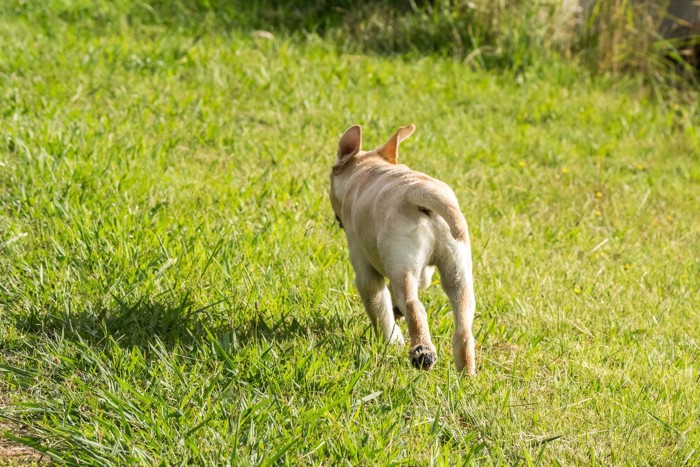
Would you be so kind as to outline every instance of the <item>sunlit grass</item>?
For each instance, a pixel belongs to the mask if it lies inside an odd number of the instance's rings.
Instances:
[[[238,31],[200,35],[156,25],[96,26],[87,19],[65,21],[50,15],[41,23],[10,17],[0,19],[0,417],[7,425],[6,439],[27,443],[60,462],[98,464],[335,463],[367,464],[477,461],[512,464],[519,462],[691,464],[699,458],[700,257],[698,108],[681,104],[648,102],[629,81],[591,80],[577,68],[557,63],[537,65],[520,74],[477,73],[459,62],[429,57],[418,59],[343,54],[317,37],[269,40]],[[450,350],[452,320],[446,296],[435,286],[423,295],[440,360],[434,372],[417,372],[408,364],[407,349],[387,347],[373,337],[352,282],[343,233],[335,225],[325,191],[338,137],[351,123],[363,123],[367,147],[379,145],[399,126],[414,122],[418,129],[401,147],[403,163],[447,181],[455,190],[471,229],[477,294],[478,375],[464,379],[452,368]]]

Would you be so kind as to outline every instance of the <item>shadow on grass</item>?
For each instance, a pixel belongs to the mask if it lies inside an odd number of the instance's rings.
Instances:
[[[504,48],[494,43],[501,31],[479,16],[469,2],[439,2],[432,0],[280,0],[258,1],[235,0],[148,0],[141,2],[106,3],[97,8],[89,2],[64,4],[58,9],[27,2],[19,5],[13,10],[34,23],[44,24],[49,35],[54,29],[56,16],[65,23],[89,26],[97,30],[114,31],[116,26],[125,22],[131,26],[164,26],[170,31],[187,31],[193,38],[192,45],[203,36],[213,34],[227,34],[234,30],[248,32],[265,31],[284,36],[309,33],[315,33],[338,45],[342,50],[383,55],[401,55],[412,53],[419,55],[435,53],[463,57],[476,48],[487,44],[491,49]],[[486,58],[495,64],[503,60]]]
[[[118,305],[112,308],[103,309],[96,313],[90,311],[76,312],[55,308],[23,314],[14,315],[15,326],[21,331],[36,335],[59,335],[64,339],[73,340],[78,339],[95,344],[107,338],[112,338],[123,346],[148,347],[150,343],[159,340],[169,347],[179,342],[185,343],[191,341],[203,332],[190,303],[187,298],[179,303],[155,300],[144,296],[130,303],[118,301]]]
[[[413,1],[409,0],[284,0],[251,1],[245,0],[150,0],[128,10],[129,17],[140,22],[165,24],[171,26],[199,27],[207,23],[206,18],[213,19],[215,27],[244,29],[264,29],[289,32],[302,30],[324,34],[332,29],[347,25],[348,21],[361,15],[390,11],[399,14],[410,13],[416,9],[432,5],[434,1],[424,0]]]
[[[60,335],[62,339],[79,340],[95,345],[110,338],[123,347],[135,347],[146,349],[158,341],[169,348],[179,344],[188,344],[208,340],[210,336],[234,336],[240,345],[246,345],[252,341],[286,341],[313,336],[326,336],[330,330],[340,329],[348,323],[341,323],[342,317],[327,317],[316,314],[301,319],[289,313],[283,314],[232,305],[228,298],[203,306],[196,306],[189,298],[188,293],[179,301],[158,300],[148,296],[143,296],[129,303],[119,300],[117,306],[109,309],[103,309],[97,314],[89,312],[73,313],[56,309],[13,316],[15,326],[22,331],[35,336]]]
[[[157,22],[172,27],[183,27],[197,32],[198,36],[211,31],[201,29],[208,24],[215,30],[226,32],[234,29],[245,31],[262,30],[285,35],[300,33],[314,33],[331,40],[343,49],[359,52],[391,56],[412,53],[419,55],[436,53],[464,57],[470,51],[483,44],[490,44],[495,41],[497,31],[482,18],[477,17],[476,9],[469,6],[468,2],[451,2],[446,9],[446,3],[429,0],[282,0],[257,1],[235,0],[152,0],[149,4],[152,10],[148,12],[132,9],[128,15],[135,20],[147,23]]]

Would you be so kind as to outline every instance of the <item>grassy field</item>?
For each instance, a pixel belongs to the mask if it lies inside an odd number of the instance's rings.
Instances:
[[[459,464],[700,464],[700,113],[695,100],[658,102],[631,78],[591,77],[575,66],[557,62],[534,64],[521,72],[474,71],[456,60],[434,57],[348,54],[316,35],[260,37],[243,28],[218,29],[131,21],[103,2],[98,16],[66,14],[55,1],[33,10],[22,1],[0,8],[0,434],[0,463],[19,463],[17,444],[27,445],[60,463],[117,464]],[[440,360],[432,373],[412,369],[405,348],[387,347],[373,335],[354,287],[344,236],[334,221],[326,190],[339,134],[354,122],[364,125],[365,146],[378,146],[399,126],[415,122],[416,134],[401,145],[400,160],[453,186],[471,229],[477,298],[477,377],[457,375],[450,356],[451,311],[438,285],[423,294]]]

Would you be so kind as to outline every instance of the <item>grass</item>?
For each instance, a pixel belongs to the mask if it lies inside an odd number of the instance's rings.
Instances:
[[[58,1],[35,10],[20,2],[0,16],[0,418],[5,428],[0,447],[24,443],[62,464],[440,464],[632,463],[694,465],[700,461],[700,321],[699,120],[697,104],[650,100],[632,78],[591,78],[579,68],[559,61],[535,63],[520,72],[482,72],[445,58],[347,54],[316,35],[263,39],[235,26],[227,32],[125,20],[118,8],[100,2],[99,16],[63,14]],[[478,376],[465,379],[453,370],[450,353],[452,321],[447,300],[436,285],[423,294],[440,360],[434,372],[412,370],[405,348],[388,347],[373,336],[355,290],[343,235],[334,223],[326,191],[338,136],[356,121],[364,125],[366,146],[378,146],[399,126],[415,121],[418,132],[402,145],[401,160],[452,185],[472,230],[477,296]]]

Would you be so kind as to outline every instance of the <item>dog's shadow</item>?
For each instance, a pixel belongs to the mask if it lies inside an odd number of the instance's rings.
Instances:
[[[272,313],[265,310],[252,310],[230,299],[223,299],[206,305],[196,304],[189,299],[189,294],[185,293],[179,300],[166,300],[145,295],[129,301],[116,299],[116,305],[95,312],[85,311],[77,313],[56,308],[10,315],[15,325],[21,331],[41,340],[48,336],[73,341],[81,341],[98,347],[108,338],[124,348],[134,347],[145,349],[157,344],[170,349],[177,345],[194,345],[224,336],[235,335],[240,346],[255,341],[288,341],[311,335],[326,334],[327,329],[341,329],[342,323],[331,323],[343,318],[317,315],[302,318],[286,314]]]
[[[49,307],[38,311],[34,310],[26,313],[19,312],[9,315],[16,327],[23,332],[41,338],[52,337],[63,340],[80,341],[96,345],[110,338],[123,347],[137,347],[146,348],[157,340],[170,347],[178,342],[187,342],[196,337],[196,322],[190,312],[191,304],[186,298],[179,302],[153,299],[147,296],[143,296],[129,302],[118,300],[115,306],[103,307],[96,311],[88,309],[80,311],[68,310],[55,306]]]

